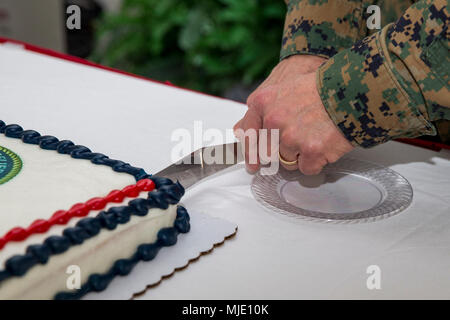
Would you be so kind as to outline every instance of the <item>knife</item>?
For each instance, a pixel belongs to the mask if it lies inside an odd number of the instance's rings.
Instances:
[[[174,181],[178,180],[185,189],[190,187],[201,180],[225,169],[229,168],[238,163],[244,161],[241,144],[237,142],[206,147],[201,148],[195,151],[173,164],[155,174],[157,176],[168,178]]]

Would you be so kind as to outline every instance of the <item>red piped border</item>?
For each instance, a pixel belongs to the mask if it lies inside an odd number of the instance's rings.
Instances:
[[[90,211],[104,209],[107,204],[112,203],[120,203],[127,197],[132,198],[136,198],[141,192],[145,191],[149,192],[155,189],[155,183],[149,179],[142,179],[135,184],[127,186],[121,190],[113,190],[105,197],[99,197],[93,198],[83,203],[74,204],[69,210],[59,210],[54,213],[51,218],[47,220],[43,219],[39,219],[33,222],[28,228],[16,227],[8,231],[0,240],[0,249],[1,251],[8,242],[20,242],[26,239],[33,234],[44,233],[48,231],[53,225],[65,225],[74,217],[83,217],[89,214]]]

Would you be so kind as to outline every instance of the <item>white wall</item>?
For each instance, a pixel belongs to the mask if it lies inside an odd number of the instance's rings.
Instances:
[[[106,11],[118,11],[122,2],[122,0],[97,0],[98,3],[101,4]]]
[[[64,15],[63,2],[60,0],[41,0],[37,1],[23,0],[0,0],[0,37],[5,37],[23,41],[47,48],[59,51],[65,51]]]

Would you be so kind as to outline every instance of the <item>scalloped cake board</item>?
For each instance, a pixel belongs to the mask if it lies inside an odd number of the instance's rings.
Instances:
[[[231,222],[204,214],[189,212],[191,224],[191,229],[189,233],[179,235],[177,243],[174,246],[162,248],[154,260],[146,262],[139,262],[128,276],[121,277],[117,277],[113,280],[105,291],[97,293],[93,292],[86,295],[83,300],[113,300],[130,299],[136,294],[140,294],[147,290],[157,290],[157,284],[175,272],[188,266],[190,262],[197,259],[203,254],[212,250],[215,246],[220,244],[232,236],[237,232],[237,225]]]

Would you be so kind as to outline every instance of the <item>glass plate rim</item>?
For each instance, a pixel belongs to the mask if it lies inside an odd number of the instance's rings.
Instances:
[[[263,176],[260,172],[256,173],[252,180],[251,189],[253,195],[259,204],[273,212],[279,213],[291,217],[312,221],[331,223],[360,223],[378,221],[395,215],[401,212],[411,204],[413,196],[413,190],[408,180],[403,176],[397,172],[391,169],[372,162],[347,156],[332,164],[327,165],[324,169],[324,172],[335,172],[353,174],[367,179],[382,187],[386,195],[378,204],[369,209],[356,212],[340,214],[327,213],[303,209],[286,202],[284,206],[280,207],[266,200],[267,194],[262,194],[269,189],[260,190],[261,181],[270,176]],[[280,172],[270,177],[276,177],[280,178]],[[280,200],[283,200],[276,190],[275,192]],[[352,167],[356,165],[356,170]],[[381,173],[384,177],[379,177]]]

